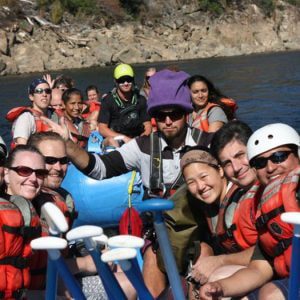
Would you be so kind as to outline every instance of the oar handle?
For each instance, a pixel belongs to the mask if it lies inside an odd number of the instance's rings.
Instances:
[[[58,235],[59,234],[67,231],[69,227],[66,219],[64,215],[60,209],[54,204],[50,202],[47,202],[42,206],[41,211],[42,215],[44,216],[49,227],[50,234],[54,235]]]

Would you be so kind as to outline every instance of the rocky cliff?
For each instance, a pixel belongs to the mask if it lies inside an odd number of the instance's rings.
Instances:
[[[10,14],[10,8],[5,6],[0,7],[0,75],[25,73],[30,72],[43,72],[53,70],[77,68],[114,64],[120,61],[130,63],[140,63],[162,61],[172,61],[205,57],[222,56],[229,56],[262,52],[293,50],[300,50],[300,9],[281,1],[269,18],[254,4],[248,4],[242,10],[234,9],[228,11],[217,18],[203,12],[199,7],[199,1],[148,1],[143,16],[139,21],[125,20],[118,24],[108,25],[104,19],[100,25],[86,24],[64,24],[57,26],[35,14],[32,7],[34,3],[28,0],[22,0],[22,5],[28,8],[32,15],[23,14],[21,19],[16,19],[4,22]],[[146,17],[151,12],[152,18]]]

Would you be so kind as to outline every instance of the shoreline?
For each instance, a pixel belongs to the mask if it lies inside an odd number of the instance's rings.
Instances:
[[[99,29],[83,28],[74,26],[57,28],[49,25],[43,26],[35,26],[30,33],[20,27],[16,32],[0,30],[0,76],[41,72],[53,72],[65,70],[114,65],[119,62],[125,62],[131,64],[175,63],[181,61],[196,59],[272,53],[300,50],[300,10],[287,4],[284,10],[276,9],[272,18],[266,18],[257,6],[253,4],[242,12],[234,11],[217,19],[213,19],[195,12],[177,18],[173,16],[165,19],[160,23],[153,23],[141,24],[137,22],[129,22]]]

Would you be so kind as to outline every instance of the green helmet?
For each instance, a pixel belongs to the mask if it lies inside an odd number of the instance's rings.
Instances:
[[[124,76],[127,76],[134,77],[134,72],[131,66],[127,64],[118,64],[114,70],[114,77],[116,80]]]

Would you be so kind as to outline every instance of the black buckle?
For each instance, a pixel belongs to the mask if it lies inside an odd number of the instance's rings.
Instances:
[[[278,242],[274,248],[274,251],[275,257],[281,255],[292,243],[292,238],[287,238],[289,239],[280,240],[282,241]]]
[[[266,225],[269,220],[268,216],[264,214],[261,215],[261,216],[257,218],[255,225],[257,229],[261,229]]]

